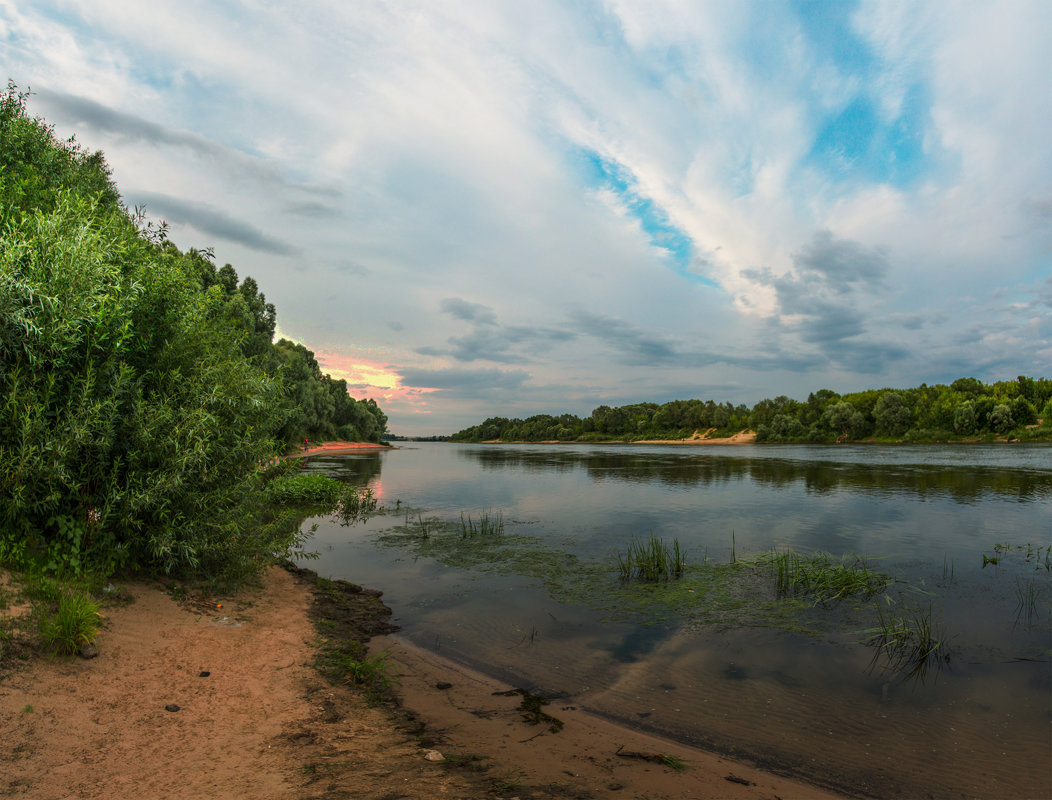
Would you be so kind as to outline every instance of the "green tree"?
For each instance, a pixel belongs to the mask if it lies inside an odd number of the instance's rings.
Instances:
[[[904,434],[909,429],[911,421],[911,414],[904,398],[899,392],[887,391],[880,395],[874,407],[874,418],[878,429],[893,436],[898,436]]]
[[[1011,407],[1007,404],[999,404],[993,410],[990,416],[990,427],[995,431],[1002,434],[1006,433],[1014,427],[1014,422]]]
[[[840,401],[823,412],[822,421],[827,427],[842,437],[855,438],[862,434],[865,427],[865,420],[863,416],[850,402]]]
[[[955,431],[960,434],[968,435],[976,432],[978,423],[974,403],[971,401],[964,401],[958,405],[954,413],[953,420],[953,426]]]

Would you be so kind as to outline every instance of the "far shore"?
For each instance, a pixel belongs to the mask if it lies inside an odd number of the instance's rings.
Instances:
[[[300,458],[318,455],[331,455],[361,452],[383,451],[393,449],[392,445],[369,442],[328,441],[317,443],[310,443],[306,448],[300,447],[282,456],[282,458]]]
[[[484,440],[481,444],[552,444],[625,445],[641,444],[650,445],[656,444],[667,445],[738,445],[755,443],[756,437],[756,432],[751,430],[743,430],[729,437],[711,437],[708,432],[704,433],[695,432],[693,436],[681,439],[614,440],[596,441],[564,440],[522,441]]]

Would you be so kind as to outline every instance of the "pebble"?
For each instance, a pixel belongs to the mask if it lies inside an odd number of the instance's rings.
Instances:
[[[180,706],[176,704],[169,704],[165,706],[165,710],[171,712],[176,712],[180,710]]]
[[[81,645],[78,651],[78,655],[82,658],[87,659],[93,659],[99,655],[99,651],[96,645],[89,642]]]

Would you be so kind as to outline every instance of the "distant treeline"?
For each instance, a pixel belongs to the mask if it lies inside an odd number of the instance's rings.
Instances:
[[[259,514],[261,466],[304,437],[380,440],[387,418],[372,400],[356,401],[348,396],[346,383],[324,376],[310,350],[285,340],[272,344],[277,314],[252,278],[239,279],[231,265],[216,269],[210,251],[180,251],[159,227],[123,205],[101,152],[89,153],[72,141],[59,141],[45,121],[26,114],[27,95],[10,86],[0,97],[0,563],[39,563],[76,572],[89,562],[106,572],[129,566],[211,574],[255,565],[289,541],[285,533],[265,530]]]
[[[643,403],[617,407],[599,406],[587,417],[538,415],[523,419],[492,418],[452,435],[453,441],[630,441],[648,439],[684,440],[699,432],[721,437],[746,429],[755,430],[759,442],[833,442],[874,438],[913,441],[938,441],[979,437],[1052,438],[1052,380],[1022,376],[1016,380],[984,384],[975,378],[961,378],[948,385],[921,386],[910,389],[878,389],[842,395],[827,389],[811,393],[805,402],[783,396],[763,400],[752,407],[698,400],[678,400],[663,404]],[[1032,428],[1040,417],[1045,423],[1039,428]]]

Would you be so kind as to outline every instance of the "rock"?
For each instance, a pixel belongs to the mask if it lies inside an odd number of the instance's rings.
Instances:
[[[439,681],[441,682],[436,683],[435,688],[441,690],[447,690],[452,688],[452,684],[447,682],[443,682]]]
[[[174,704],[169,704],[165,706],[165,710],[169,712],[177,712],[181,709],[179,705],[172,703]]]
[[[429,761],[438,762],[445,761],[444,757],[439,751],[435,750],[426,750],[424,758]]]
[[[90,642],[83,643],[78,651],[78,655],[82,658],[87,659],[93,659],[99,655],[99,651],[96,645]]]
[[[209,671],[202,671],[199,673],[199,677],[203,678],[211,676]]]

